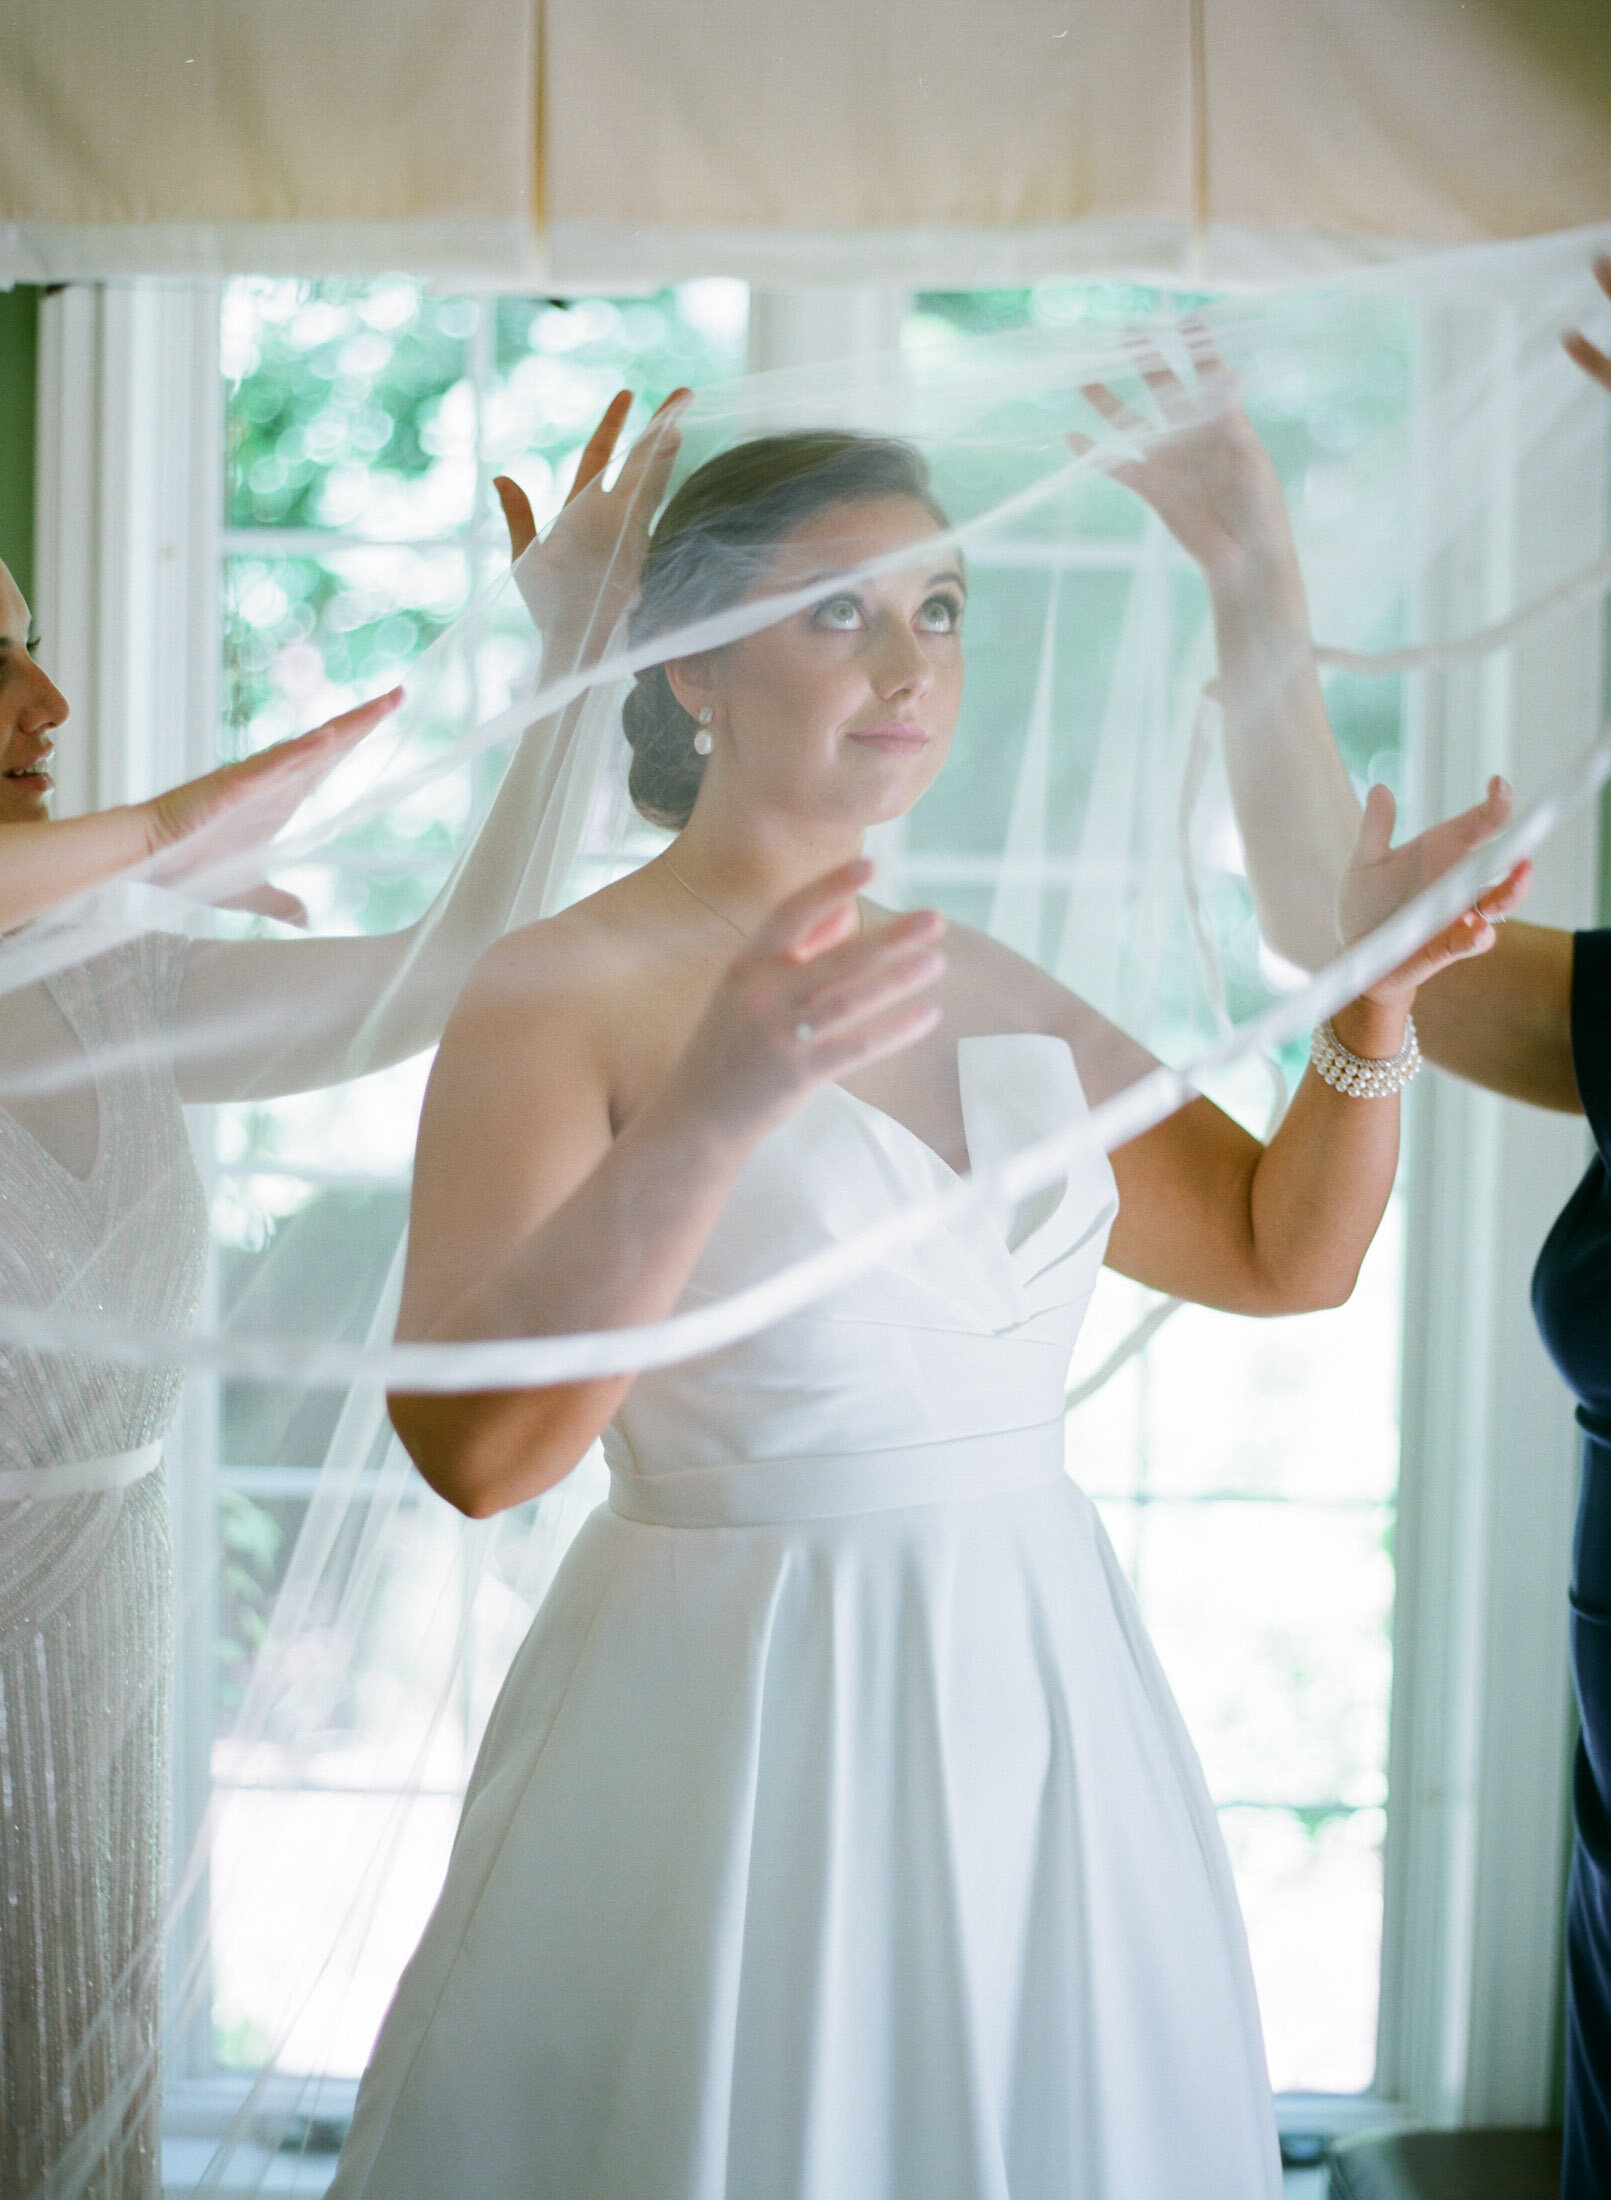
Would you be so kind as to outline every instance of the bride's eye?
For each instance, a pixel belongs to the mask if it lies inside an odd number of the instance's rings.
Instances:
[[[946,595],[937,595],[928,599],[919,610],[918,623],[923,632],[950,633],[959,631],[962,615],[962,605],[959,599]]]
[[[861,603],[854,597],[849,595],[825,599],[813,612],[813,624],[836,631],[851,631],[862,622]]]

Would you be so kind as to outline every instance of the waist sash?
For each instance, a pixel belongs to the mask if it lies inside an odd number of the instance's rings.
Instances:
[[[621,1516],[649,1524],[691,1529],[828,1519],[1005,1494],[1064,1478],[1064,1422],[1059,1419],[1027,1428],[861,1453],[801,1456],[644,1473],[611,1461],[610,1506]]]
[[[44,1467],[0,1472],[0,1501],[73,1496],[110,1491],[132,1485],[154,1470],[162,1458],[163,1448],[160,1439],[133,1450]]]

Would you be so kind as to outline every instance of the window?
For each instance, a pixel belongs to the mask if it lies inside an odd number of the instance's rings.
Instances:
[[[1259,1327],[1184,1309],[1071,1422],[1071,1464],[1100,1502],[1205,1759],[1240,1878],[1278,2083],[1317,2089],[1364,2087],[1422,2117],[1525,2122],[1547,2106],[1555,2026],[1566,1749],[1564,1598],[1575,1451],[1568,1410],[1525,1322],[1525,1274],[1581,1163],[1583,1134],[1427,1078],[1409,1109],[1405,1182],[1355,1301],[1339,1314]],[[38,612],[93,743],[82,799],[118,800],[204,762],[221,720],[238,746],[290,729],[402,670],[504,554],[485,481],[504,462],[554,499],[582,435],[619,379],[655,391],[743,366],[748,302],[741,285],[712,282],[634,300],[447,299],[398,281],[370,286],[233,284],[223,294],[73,289],[44,303]],[[192,2078],[250,2071],[273,2039],[284,2066],[355,2070],[442,1869],[468,1752],[529,1603],[489,1537],[474,1581],[445,1581],[426,1508],[376,1473],[372,1495],[404,1524],[384,1655],[346,1677],[318,1763],[277,1758],[271,1733],[248,1763],[214,1746],[215,1713],[242,1689],[331,1429],[326,1400],[192,1380],[180,1461],[179,1568],[193,1625],[181,1656],[177,1745],[180,1854],[215,1804],[246,1797],[250,1814],[217,1813],[209,1855],[217,1969],[189,2047]],[[232,1111],[199,1128],[212,1154],[219,1292],[249,1293],[265,1244],[303,1231],[329,1295],[309,1312],[339,1330],[345,1286],[381,1258],[395,1228],[420,1062],[348,1092]],[[1388,682],[1334,681],[1329,695],[1351,769],[1392,779],[1420,818],[1461,805],[1487,768],[1544,786],[1587,740],[1600,711],[1600,638],[1588,613],[1506,662]],[[1548,498],[1548,540],[1518,533],[1496,496],[1474,544],[1467,512],[1439,510],[1414,449],[1401,466],[1403,542],[1432,547],[1413,631],[1462,633],[1576,568],[1604,543],[1604,479],[1558,481],[1517,445],[1514,383],[1499,373],[1480,458],[1521,502]],[[1463,360],[1515,361],[1540,335],[1479,300],[1381,321],[1331,390],[1262,421],[1300,508],[1311,455],[1347,447],[1352,407],[1415,408],[1420,437],[1456,433],[1427,394],[1456,384]],[[1203,675],[1199,584],[1130,499],[1095,483],[1081,566],[1034,582],[1089,643],[1095,695],[1138,572],[1153,586],[1150,710],[1168,721]],[[963,330],[1145,305],[1133,287],[1095,284],[1007,292],[753,300],[751,348],[819,356],[892,337],[937,352]],[[920,815],[881,848],[887,885],[1050,952],[1067,917],[1055,799],[1014,907],[993,909],[958,819],[931,837]],[[307,2003],[303,2032],[277,2040],[293,1958],[276,1924],[315,1898],[363,1922],[373,1892],[341,1873],[383,1828],[392,1842],[386,1923],[350,2000]],[[321,919],[360,930],[404,923],[431,898],[447,860],[437,818],[403,812],[374,827]],[[1545,922],[1585,922],[1594,910],[1595,844],[1586,822],[1554,842],[1533,907]],[[410,1678],[448,1666],[465,1677],[450,1731],[421,1736],[399,1716]],[[1203,870],[1232,991],[1251,966],[1234,863]],[[1079,1377],[1131,1326],[1138,1295],[1111,1279],[1082,1343]],[[192,676],[182,712],[118,632],[182,632],[162,671]],[[958,790],[999,831],[1020,761]],[[278,1835],[301,1812],[327,1873],[293,1880]],[[91,503],[77,458],[110,421],[115,445]],[[1311,567],[1317,629],[1360,631]],[[409,1814],[393,1800],[423,1748],[429,1777]],[[223,1550],[229,1560],[222,1611],[195,1601]],[[194,676],[224,638],[222,708]],[[1220,1096],[1254,1120],[1265,1096],[1251,1085]],[[219,417],[219,309],[230,398]],[[1336,2101],[1292,2115],[1342,2121]],[[1384,602],[1399,569],[1383,546]]]
[[[561,501],[581,444],[616,389],[629,383],[649,410],[672,388],[742,370],[747,303],[743,285],[710,281],[635,300],[441,297],[400,280],[366,285],[241,281],[225,288],[221,317],[228,451],[222,569],[224,721],[238,753],[319,719],[397,679],[509,557],[489,478],[504,466],[519,474],[543,520]],[[527,1604],[471,1580],[444,1591],[437,1502],[375,1474],[374,1503],[402,1507],[375,1633],[319,1723],[319,1746],[285,1751],[271,1732],[213,1746],[211,1771],[212,2057],[219,2068],[359,2073],[394,1979],[438,1888],[471,1756],[501,1671],[524,1629]],[[226,1306],[286,1288],[319,1329],[350,1334],[353,1305],[371,1306],[404,1217],[412,1132],[428,1057],[338,1091],[215,1111],[213,1205],[218,1289]],[[218,1625],[220,1707],[230,1711],[247,1685],[264,1614],[283,1582],[341,1399],[231,1381],[220,1385],[216,1413],[216,1529],[226,1590]],[[445,819],[439,780],[426,798],[379,817],[343,859],[344,907],[318,909],[321,923],[370,932],[412,922],[439,888],[477,787],[459,788],[465,814]],[[325,1865],[318,1931],[365,1904],[362,1869],[382,1847],[389,1856],[386,1914],[363,1939],[356,1980],[307,1989],[301,1970],[309,1856]],[[466,1668],[451,1732],[422,1733],[411,1715],[447,1659]],[[495,636],[462,671],[463,691],[483,703],[498,672]],[[263,1251],[295,1230],[296,1257],[264,1268]],[[423,1792],[405,1808],[399,1791],[420,1772],[419,1750],[429,1754]]]
[[[1351,2094],[1370,2087],[1375,2066],[1391,1665],[1393,1503],[1398,1469],[1397,1346],[1402,1310],[1402,1219],[1396,1203],[1352,1302],[1335,1314],[1260,1324],[1184,1306],[1070,1422],[1070,1469],[1098,1503],[1166,1667],[1218,1803],[1250,1935],[1273,2078],[1278,2089]],[[1100,481],[1085,492],[1078,569],[1062,571],[1058,617],[1089,688],[1058,695],[1064,733],[1102,711],[1121,647],[1134,647],[1143,678],[1131,681],[1139,741],[1176,742],[1212,663],[1205,594],[1190,562],[1133,496]],[[1036,885],[1019,884],[1017,910],[992,909],[989,889],[970,888],[957,854],[960,818],[978,817],[981,849],[998,847],[1017,784],[996,723],[983,774],[970,777],[966,719],[948,777],[910,820],[898,850],[903,898],[936,898],[962,919],[1019,925],[1018,943],[1058,966],[1068,877],[1082,789],[1049,788]],[[1258,417],[1298,511],[1311,468],[1404,417],[1412,385],[1410,316],[1392,307],[1365,326],[1344,388],[1297,382],[1291,407]],[[902,340],[916,360],[939,359],[964,336],[1101,318],[1120,324],[1184,301],[1126,283],[1081,283],[1012,291],[921,294],[912,301]],[[1355,776],[1402,784],[1403,681],[1332,680],[1332,718]],[[1234,854],[1209,863],[1203,876],[1233,1001],[1252,1002],[1259,946]],[[1076,1388],[1148,1313],[1147,1294],[1106,1274],[1076,1359]],[[1271,1095],[1256,1071],[1215,1096],[1262,1130]],[[1292,1083],[1303,1060],[1297,1048],[1282,1065]],[[1123,992],[1102,1006],[1126,1022]],[[1170,860],[1173,817],[1160,821]],[[1058,971],[1089,991],[1074,964]],[[930,835],[948,852],[925,857]]]

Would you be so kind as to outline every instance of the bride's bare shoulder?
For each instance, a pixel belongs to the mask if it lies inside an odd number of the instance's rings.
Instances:
[[[1092,1099],[1117,1091],[1155,1065],[1154,1056],[1088,1001],[1032,961],[972,926],[951,924],[945,937],[949,1004],[959,1035],[986,1035],[1007,1032],[1041,1032],[1064,1039],[1072,1050],[1088,1096]]]
[[[568,1030],[598,1032],[620,1014],[623,1001],[643,982],[643,937],[613,888],[606,888],[557,914],[509,932],[483,952],[466,983],[449,1030],[509,1025],[550,1045]]]
[[[1066,1037],[1069,1021],[1103,1023],[1096,1010],[1032,961],[977,928],[951,920],[942,943],[947,965],[945,995],[949,1018],[962,1036],[981,1036],[1005,1032],[1046,1030]]]

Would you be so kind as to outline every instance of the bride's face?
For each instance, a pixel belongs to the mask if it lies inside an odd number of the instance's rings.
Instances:
[[[757,596],[795,589],[905,550],[915,553],[893,570],[850,583],[803,611],[700,660],[671,668],[678,697],[696,714],[707,703],[714,712],[711,770],[743,801],[857,829],[904,813],[931,784],[946,757],[960,705],[963,679],[961,627],[966,590],[960,562],[950,545],[923,552],[938,530],[933,516],[914,499],[892,497],[840,504],[805,524],[783,544]]]
[[[49,767],[54,751],[53,732],[69,715],[65,700],[29,652],[30,622],[29,610],[8,569],[0,563],[0,823],[26,822],[47,817],[53,781]]]

